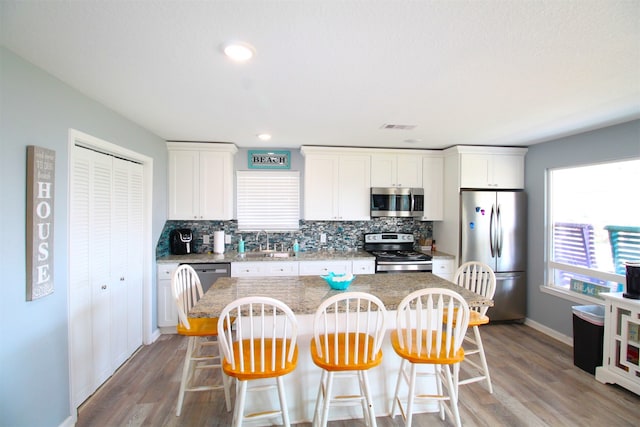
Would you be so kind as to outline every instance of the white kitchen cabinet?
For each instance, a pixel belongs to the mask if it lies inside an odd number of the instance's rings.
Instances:
[[[603,351],[603,366],[596,367],[596,380],[605,383],[615,383],[635,393],[640,395],[640,364],[639,360],[640,342],[640,301],[622,297],[622,293],[604,293],[599,295],[605,298],[605,312],[604,338]]]
[[[355,275],[360,275],[375,274],[375,259],[369,260],[352,260],[352,273]]]
[[[304,192],[304,219],[309,220],[352,220],[370,220],[370,156],[365,154],[329,151],[311,147],[302,147],[301,152],[305,157]]]
[[[455,266],[453,257],[449,259],[441,258],[434,258],[432,261],[433,274],[449,281],[453,281],[455,274]]]
[[[267,277],[286,276],[298,276],[298,261],[247,261],[245,262],[231,262],[231,277],[256,277],[263,276]]]
[[[460,188],[487,189],[524,189],[524,156],[527,150],[525,149],[494,147],[464,147],[459,150],[460,168]]]
[[[178,323],[178,315],[176,305],[172,295],[171,282],[172,275],[179,265],[178,263],[159,263],[157,266],[157,309],[158,327],[163,328],[175,328]]]
[[[332,261],[301,261],[299,268],[299,276],[320,275],[326,275],[331,272],[338,274],[350,274],[352,271],[352,263],[348,260],[336,260]]]
[[[444,161],[442,155],[432,155],[422,157],[422,184],[421,186],[424,190],[424,208],[422,220],[437,221],[444,219],[443,205],[444,173],[443,169],[444,165]]]
[[[410,152],[409,149],[406,154],[390,153],[373,154],[371,158],[371,187],[413,187],[421,188],[423,184],[423,166],[421,156]]]
[[[233,216],[233,157],[237,150],[234,144],[179,143],[167,142],[169,158],[169,220],[230,220]]]

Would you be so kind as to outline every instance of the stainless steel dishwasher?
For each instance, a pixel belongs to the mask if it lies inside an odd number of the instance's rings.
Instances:
[[[199,278],[204,292],[206,292],[217,279],[221,277],[231,277],[230,263],[191,263],[189,264],[197,273]]]

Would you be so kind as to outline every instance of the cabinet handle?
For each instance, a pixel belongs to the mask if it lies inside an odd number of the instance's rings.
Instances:
[[[120,281],[124,281],[126,279],[124,277],[120,277]]]
[[[107,285],[105,284],[106,285],[102,285],[101,288],[102,290],[106,290],[107,289]]]

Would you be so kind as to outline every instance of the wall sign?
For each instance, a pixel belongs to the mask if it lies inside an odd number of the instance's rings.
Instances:
[[[26,218],[26,270],[27,275],[26,298],[28,302],[52,294],[54,289],[53,274],[54,255],[53,250],[55,161],[55,151],[35,146],[27,146],[27,195]]]
[[[290,169],[290,151],[257,150],[248,150],[248,167],[251,169]]]

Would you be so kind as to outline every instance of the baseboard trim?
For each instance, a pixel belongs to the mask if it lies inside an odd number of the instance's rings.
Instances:
[[[573,347],[573,338],[560,333],[539,323],[528,318],[526,318],[524,324],[534,329],[568,345]]]

